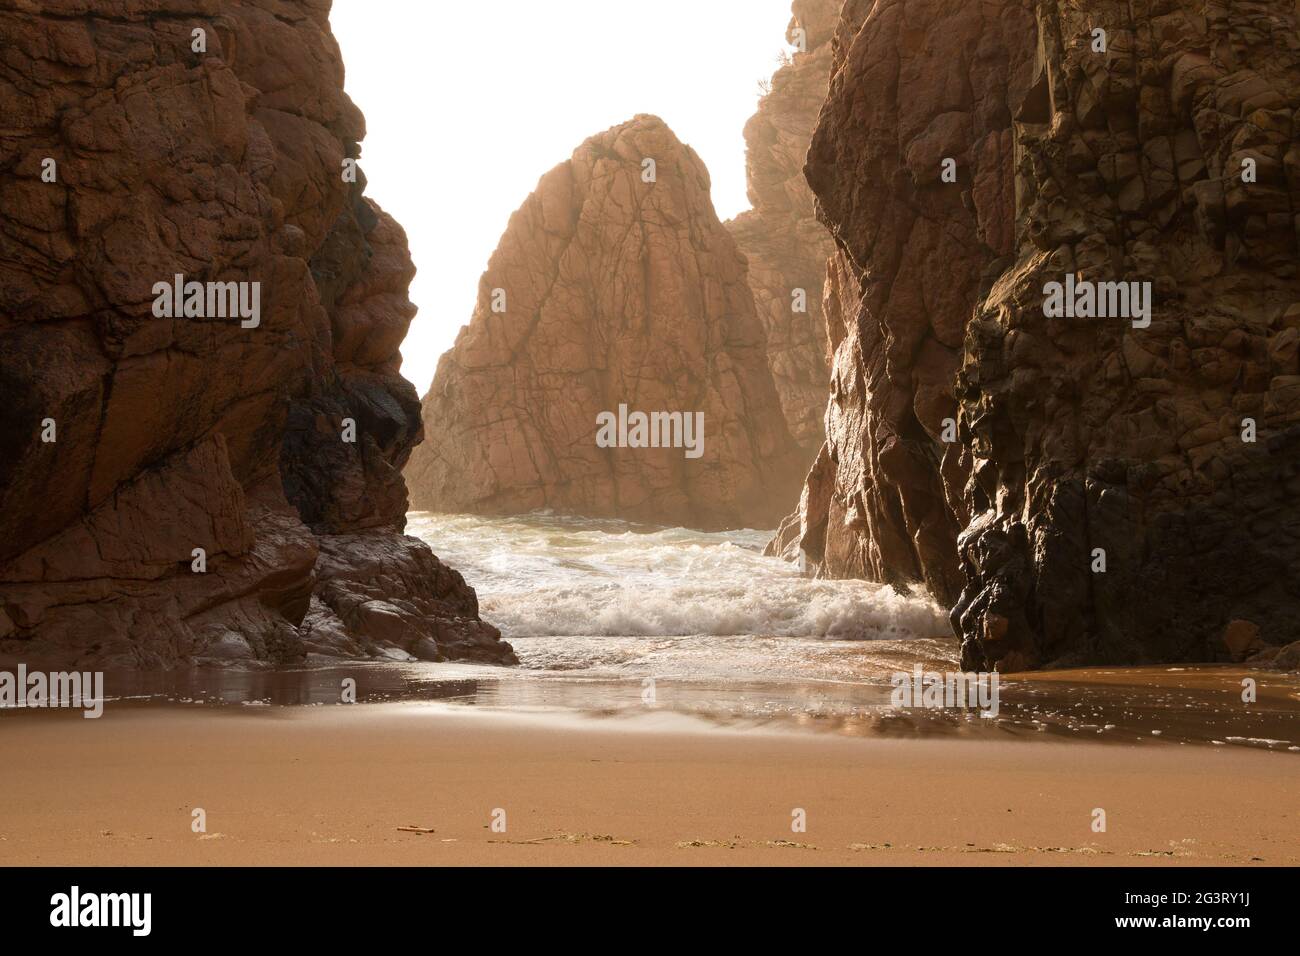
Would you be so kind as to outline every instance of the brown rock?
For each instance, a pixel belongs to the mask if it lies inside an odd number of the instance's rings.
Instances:
[[[1274,646],[1267,647],[1247,659],[1247,663],[1274,670],[1295,672],[1300,670],[1300,640],[1280,647]]]
[[[698,527],[774,527],[799,481],[799,451],[789,436],[766,361],[765,337],[745,281],[745,262],[713,211],[705,165],[658,117],[642,116],[591,138],[541,179],[536,191],[513,216],[480,282],[479,304],[451,350],[443,356],[422,410],[430,439],[413,454],[407,473],[415,508],[506,515],[540,509]],[[600,447],[597,416],[619,413],[621,404],[631,413],[703,413],[703,454],[691,459],[682,447]],[[653,159],[653,183],[642,177]]]
[[[342,90],[343,69],[323,2],[123,0],[94,7],[78,0],[53,0],[0,11],[0,111],[0,355],[0,657],[68,664],[165,667],[197,659],[290,662],[315,649],[360,655],[436,640],[441,654],[507,661],[512,653],[478,617],[473,592],[419,542],[401,535],[407,498],[400,471],[421,433],[417,395],[398,373],[398,345],[415,310],[405,295],[413,271],[402,230],[341,175],[344,158],[357,157],[364,121]],[[257,325],[214,315],[156,318],[154,285],[178,274],[197,282],[261,283]],[[381,580],[407,629],[381,632],[345,611],[370,593]],[[316,636],[329,615],[340,643],[328,648]],[[344,418],[356,421],[356,443],[343,442]],[[194,29],[205,30],[206,53],[192,50]],[[41,439],[52,419],[55,441]]]
[[[813,197],[802,171],[819,110],[826,96],[831,66],[831,44],[841,0],[797,0],[786,39],[797,46],[801,29],[803,50],[796,50],[773,75],[766,95],[745,128],[748,192],[752,209],[725,223],[748,262],[749,282],[768,340],[768,361],[789,429],[810,462],[823,440],[830,353],[821,303],[826,259],[835,251],[830,235],[815,216]]]
[[[1275,0],[1212,7],[1204,17],[1177,3],[1065,5],[1047,2],[953,5],[931,0],[847,0],[837,35],[830,91],[808,154],[807,177],[838,246],[827,288],[827,322],[835,347],[826,443],[803,493],[800,547],[822,573],[922,583],[950,603],[969,668],[1217,659],[1229,621],[1252,621],[1267,646],[1297,640],[1300,579],[1300,416],[1289,315],[1300,298],[1295,265],[1300,183],[1287,173],[1300,97],[1295,6]],[[1126,318],[1048,318],[1044,286],[1069,274],[1080,280],[1151,283],[1151,325],[1138,329]],[[928,175],[936,157],[950,150],[958,166],[955,184]],[[1091,52],[1093,27],[1107,29],[1107,53]],[[1257,182],[1242,181],[1243,158],[1256,159]],[[1257,426],[1258,441],[1241,439],[1247,417]],[[956,423],[956,441],[945,441],[944,419]]]
[[[414,657],[432,660],[459,659],[495,663],[502,659],[502,643],[497,629],[479,620],[477,597],[458,572],[443,565],[423,543],[408,537],[346,534],[321,536],[316,588],[301,634],[307,649],[347,657],[375,647],[402,650]]]
[[[1262,645],[1259,639],[1259,627],[1251,621],[1239,620],[1232,620],[1225,629],[1223,636],[1223,642],[1234,660],[1244,660],[1251,652],[1260,650]]]

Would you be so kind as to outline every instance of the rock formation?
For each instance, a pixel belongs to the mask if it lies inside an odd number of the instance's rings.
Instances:
[[[827,92],[831,63],[831,44],[842,0],[796,0],[786,39],[797,49],[772,77],[769,90],[745,128],[748,194],[753,208],[725,224],[748,261],[749,283],[768,338],[768,361],[789,429],[810,463],[823,441],[830,354],[821,303],[826,261],[835,248],[825,227],[815,218],[813,197],[802,170],[818,114]]]
[[[801,476],[800,455],[787,430],[766,360],[764,332],[746,284],[745,263],[711,206],[708,174],[700,158],[657,117],[642,116],[586,140],[567,161],[549,171],[511,220],[483,276],[473,318],[441,361],[422,410],[430,438],[413,454],[407,473],[414,508],[494,514],[520,513],[540,509],[703,528],[775,526]],[[703,415],[703,454],[692,458],[670,432],[655,447],[621,422],[635,414]],[[614,443],[598,440],[604,415],[621,419]]]
[[[807,177],[838,246],[827,287],[826,314],[835,350],[825,442],[803,492],[798,521],[776,544],[798,545],[821,574],[922,583],[951,605],[967,666],[1015,669],[1053,664],[1229,659],[1300,638],[1300,366],[1300,284],[1296,272],[1300,203],[1300,41],[1295,4],[1281,0],[1093,2],[1042,0],[955,5],[937,0],[847,0],[837,34],[830,91],[808,154]],[[1060,317],[1048,299],[1052,283],[1135,283],[1127,311],[1113,285],[1108,317]],[[1150,323],[1133,313],[1149,287]]]
[[[195,660],[293,661],[308,653],[513,659],[495,629],[479,620],[474,592],[420,542],[402,535],[407,498],[400,471],[421,433],[417,394],[398,374],[398,346],[414,313],[406,291],[413,272],[402,229],[364,197],[354,164],[364,120],[343,92],[343,69],[323,0],[313,2],[182,0],[50,0],[0,9],[0,203],[0,656],[11,660],[106,666],[168,667]],[[201,295],[192,312],[173,312],[158,299],[178,275],[182,282],[229,283],[258,308],[232,316]]]

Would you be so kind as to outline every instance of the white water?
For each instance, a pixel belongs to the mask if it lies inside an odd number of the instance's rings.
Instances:
[[[622,522],[540,514],[509,518],[412,513],[407,532],[422,538],[477,589],[483,618],[495,624],[512,643],[526,668],[604,676],[659,675],[680,678],[810,679],[851,680],[877,675],[884,666],[943,653],[931,639],[950,634],[945,612],[926,596],[906,596],[870,582],[813,580],[802,576],[792,563],[761,555],[771,532],[752,530],[716,533],[634,526]]]

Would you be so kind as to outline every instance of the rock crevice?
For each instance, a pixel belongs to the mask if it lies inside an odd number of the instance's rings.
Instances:
[[[748,195],[753,208],[725,223],[748,262],[748,278],[759,316],[766,329],[768,362],[789,429],[810,463],[824,437],[823,423],[829,367],[829,350],[821,303],[826,261],[835,249],[828,232],[815,216],[813,197],[802,170],[820,108],[826,97],[831,68],[832,42],[841,0],[796,0],[786,38],[795,51],[784,57],[754,115],[745,126]]]

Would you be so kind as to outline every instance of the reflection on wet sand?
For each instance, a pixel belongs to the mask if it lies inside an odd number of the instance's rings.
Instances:
[[[1106,742],[1195,743],[1300,752],[1300,675],[1248,670],[1236,667],[1099,668],[1002,676],[998,717],[989,720],[974,710],[891,707],[888,679],[845,681],[817,680],[693,680],[684,678],[600,677],[458,665],[372,663],[275,670],[197,669],[160,673],[123,672],[106,674],[108,708],[200,705],[275,708],[338,705],[353,696],[356,703],[430,703],[516,713],[554,712],[628,721],[651,714],[689,716],[712,726],[819,731],[851,736],[1061,738]],[[1256,700],[1242,701],[1245,680],[1255,681]]]

